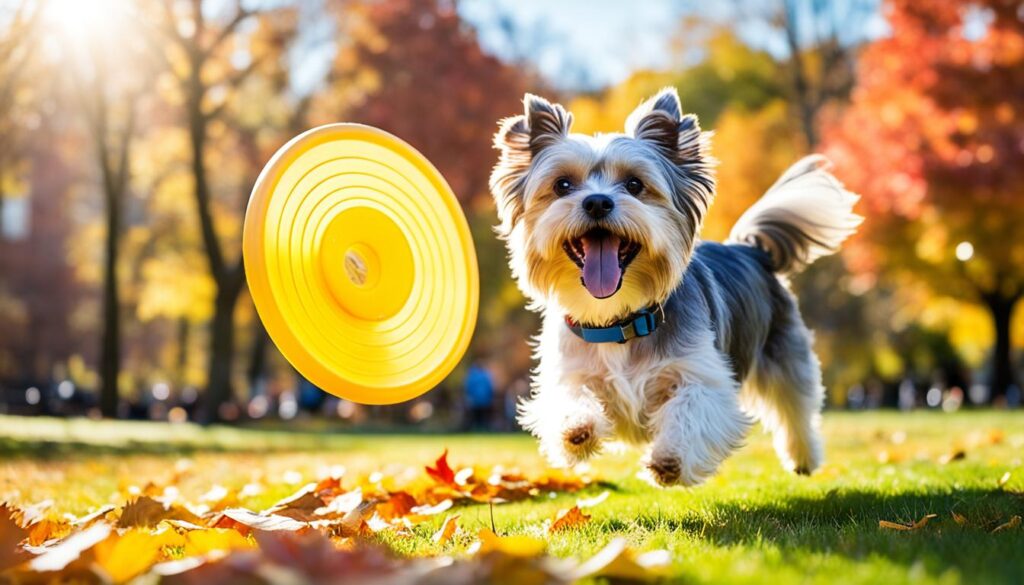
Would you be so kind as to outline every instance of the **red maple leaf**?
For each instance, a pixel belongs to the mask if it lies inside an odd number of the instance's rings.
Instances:
[[[426,472],[439,483],[446,485],[455,486],[455,474],[448,464],[447,459],[448,450],[446,448],[442,455],[435,461],[435,467],[425,466]]]

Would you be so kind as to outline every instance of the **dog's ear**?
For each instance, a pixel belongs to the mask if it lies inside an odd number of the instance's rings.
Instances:
[[[497,205],[499,217],[502,223],[499,229],[506,236],[523,212],[523,189],[526,175],[533,158],[543,150],[567,136],[572,122],[572,116],[560,104],[553,104],[541,97],[527,93],[524,98],[524,114],[507,118],[499,122],[499,129],[494,138],[494,145],[500,152],[499,159],[491,175],[490,186]]]
[[[691,164],[700,163],[708,154],[708,134],[702,132],[697,117],[691,114],[683,115],[677,91],[672,87],[667,87],[635,109],[626,120],[625,131],[636,139],[650,142],[671,160],[680,164]]]
[[[625,129],[628,135],[652,145],[671,162],[678,173],[676,183],[677,187],[674,200],[677,207],[692,219],[693,225],[699,226],[714,196],[715,182],[713,167],[717,163],[710,153],[710,132],[702,132],[697,117],[691,114],[683,114],[677,91],[672,87],[667,87],[638,107],[627,119]]]

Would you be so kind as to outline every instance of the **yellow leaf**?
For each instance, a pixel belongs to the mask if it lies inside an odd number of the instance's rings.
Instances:
[[[202,530],[193,530],[185,533],[184,555],[191,556],[204,555],[214,551],[221,551],[253,548],[251,541],[234,530],[213,528]]]
[[[925,526],[932,519],[937,517],[937,514],[928,514],[919,520],[911,525],[901,523],[897,523],[884,520],[879,520],[879,527],[903,531],[910,531],[917,530]]]
[[[485,528],[479,532],[480,546],[480,552],[497,552],[513,556],[528,558],[537,556],[543,553],[546,547],[546,542],[541,539],[523,535],[500,537],[490,530]]]
[[[440,546],[444,546],[454,535],[458,527],[457,520],[458,522],[459,515],[450,515],[445,520],[442,525],[433,535],[432,539],[434,543]]]
[[[155,536],[146,530],[132,529],[122,535],[112,534],[106,539],[96,544],[93,550],[96,565],[100,567],[109,577],[112,582],[123,583],[148,570],[159,558],[163,541],[159,536]]]
[[[76,560],[86,551],[92,548],[98,543],[106,539],[111,533],[111,526],[104,523],[97,523],[84,530],[73,534],[30,561],[28,566],[34,571],[39,572],[60,571]]]
[[[588,522],[591,517],[583,513],[578,506],[574,506],[567,510],[560,511],[556,516],[549,528],[549,533],[553,533],[578,527]]]
[[[1021,525],[1022,520],[1020,515],[1015,515],[1007,522],[993,529],[991,532],[993,534],[1006,530],[1014,529]]]
[[[1010,481],[1011,477],[1011,471],[1006,471],[997,482],[999,488],[1003,488]]]
[[[573,581],[593,577],[602,577],[617,581],[647,581],[659,576],[669,564],[671,559],[668,551],[654,551],[637,555],[627,547],[625,539],[617,538],[610,542],[607,546],[592,557],[578,566],[570,573],[570,577]]]

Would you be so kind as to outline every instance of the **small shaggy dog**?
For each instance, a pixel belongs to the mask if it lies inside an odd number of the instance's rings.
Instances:
[[[743,442],[755,416],[773,433],[776,452],[787,469],[807,475],[820,465],[823,455],[819,424],[824,393],[818,360],[785,277],[837,248],[862,220],[850,210],[859,197],[845,190],[827,170],[827,160],[813,155],[799,161],[737,222],[727,244],[698,241],[702,222],[715,195],[714,160],[709,153],[709,133],[702,132],[694,115],[683,115],[677,93],[669,87],[638,107],[627,119],[624,134],[571,135],[572,116],[561,106],[527,94],[524,114],[503,120],[494,141],[501,154],[490,181],[501,223],[497,230],[508,244],[512,273],[533,307],[543,313],[533,394],[520,408],[520,422],[538,438],[542,452],[555,465],[575,464],[598,452],[605,441],[614,438],[649,446],[643,463],[654,481],[663,486],[701,484]]]

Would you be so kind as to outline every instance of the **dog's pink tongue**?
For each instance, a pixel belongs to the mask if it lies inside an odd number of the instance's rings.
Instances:
[[[583,282],[588,291],[595,297],[600,299],[608,297],[615,293],[618,288],[622,274],[622,270],[619,265],[618,254],[620,243],[619,237],[609,232],[598,236],[583,235],[582,240],[585,253],[583,271]]]

